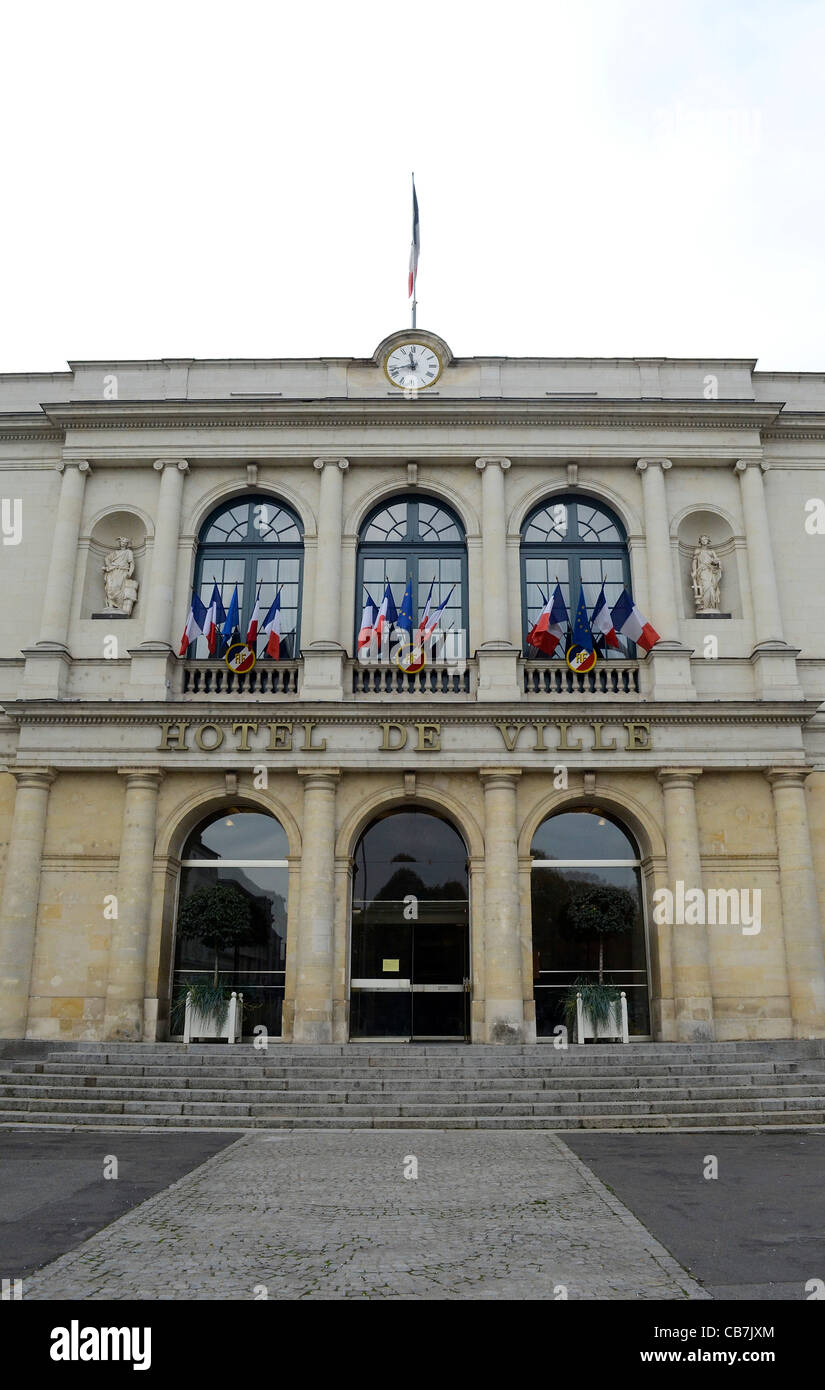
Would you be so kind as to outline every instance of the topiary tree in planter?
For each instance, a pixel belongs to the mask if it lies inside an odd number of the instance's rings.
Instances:
[[[583,1008],[597,1026],[607,1026],[612,1010],[620,1002],[620,990],[611,983],[604,983],[604,940],[606,936],[621,934],[632,930],[636,916],[637,906],[635,896],[626,889],[604,885],[586,885],[575,890],[571,895],[565,914],[566,925],[576,935],[598,941],[599,951],[598,982],[589,981],[585,978],[578,978],[565,998],[565,1015],[571,1031],[577,1008],[577,995],[581,992]]]
[[[226,1014],[228,999],[226,992],[219,984],[219,956],[221,950],[231,948],[254,937],[253,915],[249,899],[232,883],[217,882],[197,888],[182,904],[178,916],[178,931],[184,937],[197,940],[214,950],[214,971],[212,984],[202,983],[188,986],[175,1002],[174,1014],[178,1019],[182,1015],[188,996],[192,1008],[221,1025]]]

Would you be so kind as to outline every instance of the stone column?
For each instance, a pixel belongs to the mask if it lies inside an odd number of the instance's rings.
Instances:
[[[333,1026],[335,885],[335,812],[336,786],[341,774],[337,769],[318,770],[299,767],[298,772],[303,781],[302,870],[298,928],[293,1039],[297,1043],[331,1043]]]
[[[669,529],[669,519],[666,496],[665,473],[672,468],[672,461],[665,459],[641,459],[635,465],[642,478],[645,533],[648,571],[648,587],[651,603],[651,612],[645,614],[665,642],[678,641],[678,616]]]
[[[109,954],[109,965],[104,1018],[104,1036],[105,1040],[140,1041],[143,1037],[143,1013],[146,990],[146,953],[149,934],[158,790],[164,774],[158,769],[118,769],[126,782],[120,854],[116,891],[118,916],[114,922]]]
[[[315,558],[313,616],[310,643],[302,649],[304,664],[300,699],[307,700],[343,700],[343,665],[346,653],[339,639],[339,626],[341,606],[343,475],[349,465],[347,459],[316,459],[313,467],[321,473]]]
[[[672,465],[669,459],[640,459],[635,465],[642,478],[643,500],[647,569],[646,576],[650,607],[644,614],[659,634],[661,641],[653,648],[651,693],[655,700],[696,699],[696,692],[692,683],[689,648],[682,646],[679,635],[679,610],[675,585],[665,478]]]
[[[90,464],[84,461],[61,464],[63,474],[55,527],[52,536],[48,572],[43,600],[38,646],[66,648],[86,478],[90,475]]]
[[[475,463],[482,476],[482,571],[483,577],[482,642],[477,654],[478,668],[478,701],[511,701],[520,698],[521,692],[518,680],[518,649],[512,646],[510,630],[504,475],[511,465],[508,458],[479,458]]]
[[[349,466],[347,459],[315,459],[313,467],[321,473],[318,519],[312,636],[313,645],[320,642],[340,646],[338,629],[339,609],[338,597],[341,588],[343,475]]]
[[[735,465],[735,470],[739,476],[747,547],[748,564],[754,619],[755,643],[784,640],[763,482],[763,467],[759,461],[738,460]]]
[[[480,458],[475,463],[482,476],[482,534],[484,583],[482,640],[484,645],[492,643],[509,647],[510,643],[508,600],[506,538],[506,517],[504,483],[504,474],[511,466],[510,460],[505,458]]]
[[[688,924],[677,921],[672,924],[673,985],[677,1040],[687,1042],[712,1040],[714,1035],[712,994],[708,938],[706,924]],[[702,889],[702,872],[694,787],[702,769],[688,768],[665,768],[658,775],[663,791],[668,870],[668,886],[676,901],[692,889]],[[682,882],[682,894],[677,886]]]
[[[154,469],[161,473],[150,579],[143,631],[143,646],[169,647],[172,642],[172,629],[184,476],[190,465],[184,460],[161,460],[154,462]],[[186,616],[182,613],[179,624],[182,629]]]
[[[26,1030],[39,897],[40,876],[50,788],[56,774],[49,768],[14,769],[17,786],[0,908],[0,1037],[24,1038]]]
[[[825,961],[804,785],[809,769],[774,768],[767,772],[773,797],[779,867],[785,950],[791,1010],[795,1038],[825,1037]]]
[[[479,769],[485,796],[485,881],[484,896],[485,918],[485,1005],[487,1042],[518,1043],[524,1041],[524,1026],[519,897],[519,872],[517,848],[516,787],[520,770]]]

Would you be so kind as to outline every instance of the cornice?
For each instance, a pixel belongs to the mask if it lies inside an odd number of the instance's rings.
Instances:
[[[762,435],[765,440],[799,440],[822,441],[825,437],[825,412],[815,411],[785,411],[769,426],[763,428]]]
[[[0,416],[0,440],[7,441],[51,440],[60,442],[63,438],[64,432],[62,427],[58,428],[41,411],[4,414]]]
[[[232,428],[431,428],[443,425],[451,427],[552,426],[600,425],[607,427],[645,427],[765,429],[776,421],[782,404],[747,401],[646,400],[606,399],[582,401],[570,398],[499,398],[494,401],[469,398],[425,398],[412,402],[392,396],[385,399],[262,399],[254,402],[229,400],[80,402],[45,403],[42,408],[51,426],[66,430]]]
[[[434,722],[447,725],[503,723],[522,726],[565,720],[608,723],[641,722],[659,725],[741,725],[806,725],[823,703],[815,699],[772,703],[768,709],[754,702],[732,702],[725,708],[704,709],[691,702],[675,702],[671,705],[621,704],[614,702],[565,702],[514,711],[512,704],[486,704],[481,708],[471,703],[449,710],[440,705],[398,702],[372,708],[323,705],[244,701],[219,706],[192,702],[142,703],[137,707],[126,704],[118,709],[89,702],[80,706],[29,701],[9,701],[3,707],[9,719],[18,727],[37,725],[155,725],[159,722],[213,723],[227,726],[242,720],[303,723],[308,720],[320,725],[371,725],[382,722],[403,723]]]

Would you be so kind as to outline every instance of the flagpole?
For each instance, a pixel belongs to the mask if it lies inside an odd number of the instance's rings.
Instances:
[[[412,329],[416,329],[417,291],[417,262],[414,269],[413,284],[413,295],[411,315],[411,325]],[[413,210],[415,207],[414,171],[412,176]],[[413,237],[415,232],[415,226],[413,220]]]

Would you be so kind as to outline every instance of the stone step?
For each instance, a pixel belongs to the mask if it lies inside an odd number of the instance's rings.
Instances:
[[[48,1086],[17,1083],[0,1083],[0,1100],[36,1100],[47,1094],[50,1101],[178,1101],[205,1105],[226,1103],[228,1096],[243,1104],[287,1103],[297,1106],[339,1104],[421,1103],[436,1108],[446,1099],[464,1104],[533,1104],[550,1101],[586,1101],[591,1104],[640,1100],[640,1094],[661,1102],[684,1099],[715,1100],[745,1100],[756,1095],[763,1098],[800,1095],[825,1098],[825,1078],[816,1081],[796,1079],[791,1083],[756,1083],[725,1086],[687,1084],[680,1086],[603,1086],[599,1081],[588,1085],[577,1079],[564,1085],[554,1082],[528,1089],[450,1087],[440,1091],[428,1083],[405,1088],[353,1087],[344,1082],[336,1088],[312,1089],[275,1083],[267,1087],[246,1085],[229,1088],[203,1085],[167,1087],[113,1086],[105,1084]]]
[[[294,1101],[250,1103],[233,1100],[203,1104],[196,1101],[148,1100],[128,1100],[108,1101],[96,1097],[88,1099],[49,1099],[49,1111],[54,1119],[65,1113],[136,1114],[162,1116],[209,1114],[233,1118],[251,1116],[265,1119],[282,1116],[326,1118],[350,1115],[363,1118],[406,1115],[423,1118],[436,1112],[447,1117],[501,1115],[572,1116],[595,1112],[620,1115],[667,1114],[677,1115],[697,1111],[697,1100],[690,1098],[660,1100],[648,1098],[631,1101],[599,1101],[596,1107],[590,1099],[579,1101],[543,1100],[533,1103],[519,1103],[511,1101],[478,1103],[475,1098],[447,1103],[415,1102],[406,1101],[305,1103],[296,1106]],[[723,1101],[725,1112],[818,1110],[825,1121],[825,1098],[809,1096],[766,1098],[758,1096]],[[4,1111],[25,1113],[42,1109],[40,1101],[27,1098],[4,1097],[2,1103]]]
[[[424,1117],[409,1116],[369,1117],[328,1117],[322,1122],[311,1116],[265,1118],[250,1116],[235,1123],[224,1117],[195,1115],[159,1116],[132,1113],[116,1115],[67,1112],[58,1123],[49,1111],[20,1113],[0,1109],[0,1127],[19,1128],[22,1123],[53,1131],[76,1127],[107,1130],[122,1127],[152,1129],[169,1128],[215,1129],[237,1132],[247,1129],[287,1130],[292,1129],[334,1130],[366,1129],[431,1130],[469,1129],[537,1129],[541,1130],[602,1129],[713,1130],[731,1128],[760,1129],[777,1126],[797,1128],[810,1125],[825,1126],[825,1113],[821,1108],[804,1111],[699,1111],[672,1116],[653,1114],[628,1116],[597,1114],[575,1116],[455,1117],[434,1114]]]
[[[373,1078],[377,1076],[405,1081],[410,1076],[425,1072],[428,1076],[453,1081],[474,1077],[490,1079],[555,1076],[581,1069],[592,1075],[645,1077],[691,1075],[764,1075],[797,1071],[806,1064],[789,1060],[752,1063],[676,1063],[653,1066],[648,1064],[602,1067],[597,1061],[579,1062],[560,1054],[561,1059],[550,1066],[491,1068],[479,1066],[471,1069],[440,1066],[417,1067],[414,1071],[393,1067],[361,1067],[345,1066],[307,1069],[281,1065],[265,1060],[258,1062],[246,1061],[206,1068],[200,1061],[191,1066],[178,1064],[114,1063],[99,1065],[92,1063],[17,1061],[10,1070],[17,1074],[54,1076],[75,1075],[148,1076],[163,1079],[208,1073],[224,1078],[266,1076],[289,1078],[316,1076],[322,1079],[348,1077]]]

